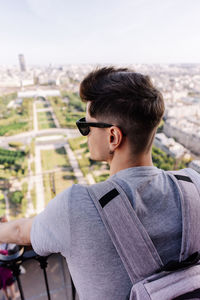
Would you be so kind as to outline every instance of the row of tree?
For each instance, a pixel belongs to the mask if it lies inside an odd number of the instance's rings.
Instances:
[[[2,148],[0,148],[0,156],[5,156],[10,157],[21,158],[25,156],[25,152],[20,150],[15,151]]]
[[[186,167],[186,163],[185,162],[181,160],[182,161],[177,161],[175,158],[171,157],[165,153],[165,152],[158,148],[154,146],[153,145],[152,152],[152,157],[154,165],[159,168],[165,170],[172,170]]]

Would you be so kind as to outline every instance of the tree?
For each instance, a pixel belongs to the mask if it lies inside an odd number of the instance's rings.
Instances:
[[[11,198],[11,202],[14,204],[21,204],[23,197],[23,193],[20,191],[16,191],[12,193]]]

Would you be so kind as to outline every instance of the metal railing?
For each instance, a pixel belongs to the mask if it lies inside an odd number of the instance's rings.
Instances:
[[[13,275],[16,279],[21,298],[21,300],[25,300],[23,289],[20,278],[20,274],[21,272],[20,267],[22,264],[24,262],[31,259],[36,260],[39,264],[39,265],[43,272],[44,280],[46,289],[47,297],[48,300],[51,300],[51,298],[48,280],[47,271],[46,271],[48,263],[48,259],[51,255],[45,257],[37,255],[33,250],[28,250],[27,251],[25,247],[20,246],[18,251],[15,253],[10,255],[6,255],[0,254],[0,266],[3,267],[10,269],[12,271]],[[74,285],[72,279],[70,277],[71,281],[72,291],[72,299],[74,300],[76,296],[76,293]]]

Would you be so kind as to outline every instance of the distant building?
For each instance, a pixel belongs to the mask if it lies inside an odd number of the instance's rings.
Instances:
[[[175,158],[180,158],[184,156],[187,152],[187,149],[186,149],[180,144],[176,142],[173,138],[169,138],[163,133],[158,133],[155,135],[154,144],[154,145],[162,150],[167,154]]]
[[[18,55],[19,59],[20,71],[23,72],[24,72],[26,71],[26,67],[24,55],[23,54],[19,54],[19,57]]]
[[[7,108],[9,109],[10,108],[14,108],[21,107],[22,103],[23,103],[23,99],[17,98],[16,100],[12,100],[8,103]]]
[[[186,117],[181,118],[183,119],[175,118],[166,119],[163,130],[166,135],[174,138],[185,147],[195,154],[200,155],[200,146],[199,148],[200,142],[200,128],[199,124],[200,122],[197,117],[193,116],[193,119],[191,115],[190,118],[186,119]],[[190,114],[190,112],[187,113]]]
[[[193,169],[199,173],[200,173],[200,160],[193,160],[189,165],[189,167]]]
[[[36,97],[34,98],[41,97],[45,97],[43,98],[50,96],[61,96],[60,91],[58,90],[28,90],[30,91],[18,92],[18,97],[21,98],[29,98]]]

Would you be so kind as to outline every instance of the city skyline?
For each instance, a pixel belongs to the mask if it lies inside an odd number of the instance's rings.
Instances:
[[[198,29],[200,25],[199,12],[200,4],[198,0],[187,1],[178,0],[162,2],[155,0],[140,0],[130,1],[110,0],[109,2],[87,1],[81,2],[80,0],[75,2],[63,0],[56,1],[50,0],[32,0],[6,1],[0,0],[0,34],[1,46],[0,65],[18,64],[18,54],[23,53],[28,65],[48,64],[89,63],[116,63],[120,64],[129,63],[200,63],[200,39]]]

